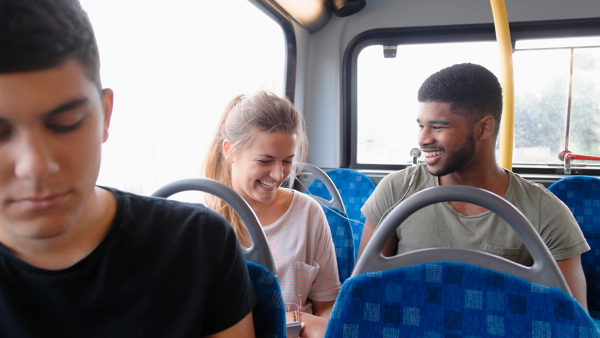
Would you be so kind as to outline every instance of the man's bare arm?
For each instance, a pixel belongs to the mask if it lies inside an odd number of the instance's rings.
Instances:
[[[581,259],[580,255],[573,257],[568,259],[556,261],[561,271],[564,276],[569,287],[570,288],[574,298],[581,304],[583,308],[587,311],[587,289],[585,277],[582,267],[581,263]]]
[[[366,220],[361,237],[358,256],[357,257],[357,261],[362,254],[367,244],[373,235],[376,228],[370,221]],[[384,247],[383,254],[385,257],[389,257],[395,255],[397,251],[397,245],[398,239],[394,232]]]
[[[254,338],[255,336],[254,332],[252,312],[250,312],[246,317],[233,326],[225,330],[212,335],[206,336],[208,338],[235,338],[239,337],[246,338]]]

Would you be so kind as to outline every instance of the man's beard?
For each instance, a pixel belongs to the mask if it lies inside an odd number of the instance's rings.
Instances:
[[[474,137],[474,131],[471,131],[466,140],[464,144],[457,150],[453,152],[451,156],[449,155],[446,161],[440,170],[436,172],[433,172],[428,168],[429,173],[434,176],[444,176],[455,172],[459,170],[464,166],[475,156],[476,150],[475,142]]]

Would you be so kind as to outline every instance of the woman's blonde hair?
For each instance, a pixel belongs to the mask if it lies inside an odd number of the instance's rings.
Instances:
[[[227,139],[231,144],[231,156],[239,156],[253,141],[257,131],[272,133],[284,132],[296,136],[299,158],[300,162],[304,162],[308,145],[303,118],[289,100],[279,97],[272,93],[265,91],[260,91],[251,95],[238,95],[228,104],[219,122],[217,131],[206,156],[204,163],[204,176],[218,181],[232,187],[232,175],[231,164],[227,161],[223,152],[223,142]],[[214,196],[210,195],[208,199],[211,208],[225,217],[232,225],[240,243],[248,248],[251,244],[249,236],[239,217],[229,205]],[[291,182],[295,176],[294,171],[288,178]]]

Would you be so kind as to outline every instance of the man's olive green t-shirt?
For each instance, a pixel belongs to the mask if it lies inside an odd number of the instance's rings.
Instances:
[[[467,216],[457,212],[448,202],[432,204],[416,212],[404,221],[396,230],[398,241],[398,254],[420,249],[440,247],[462,248],[482,251],[500,256],[515,262],[529,266],[533,261],[523,242],[512,228],[498,216],[489,210],[477,215]],[[526,180],[508,170],[509,184],[504,198],[518,208],[532,224],[548,247],[555,260],[563,260],[582,254],[590,249],[576,221],[567,206],[543,186]],[[406,194],[405,198],[421,190],[439,186],[438,177],[429,174],[426,165],[419,165],[386,176],[378,185],[376,189],[361,210],[369,222],[377,226],[384,214]],[[412,185],[406,193],[413,173],[415,174]]]

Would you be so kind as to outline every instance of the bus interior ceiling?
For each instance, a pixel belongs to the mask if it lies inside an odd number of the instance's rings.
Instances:
[[[344,82],[347,76],[344,72],[345,53],[353,40],[362,33],[383,28],[411,28],[445,26],[494,24],[489,1],[473,0],[367,0],[366,7],[356,14],[345,17],[337,17],[323,0],[303,1],[300,7],[287,0],[274,0],[292,19],[296,43],[294,103],[305,118],[310,145],[307,161],[325,169],[351,166],[347,153],[352,131],[348,130],[344,102]],[[505,0],[507,12],[510,24],[537,22],[559,22],[563,20],[573,22],[600,19],[600,2],[596,0],[575,0],[571,1],[551,0]],[[557,171],[546,171],[533,168],[520,168],[516,167],[515,171],[547,186],[560,177]],[[368,169],[360,168],[376,183],[390,171],[390,166],[383,165],[378,168],[372,166]],[[303,180],[306,187],[311,181],[311,174],[304,174]],[[385,125],[386,121],[378,119],[377,124]],[[416,114],[416,111],[407,111],[402,114]],[[599,175],[594,171],[587,171],[593,175]],[[410,157],[406,154],[407,163]]]

